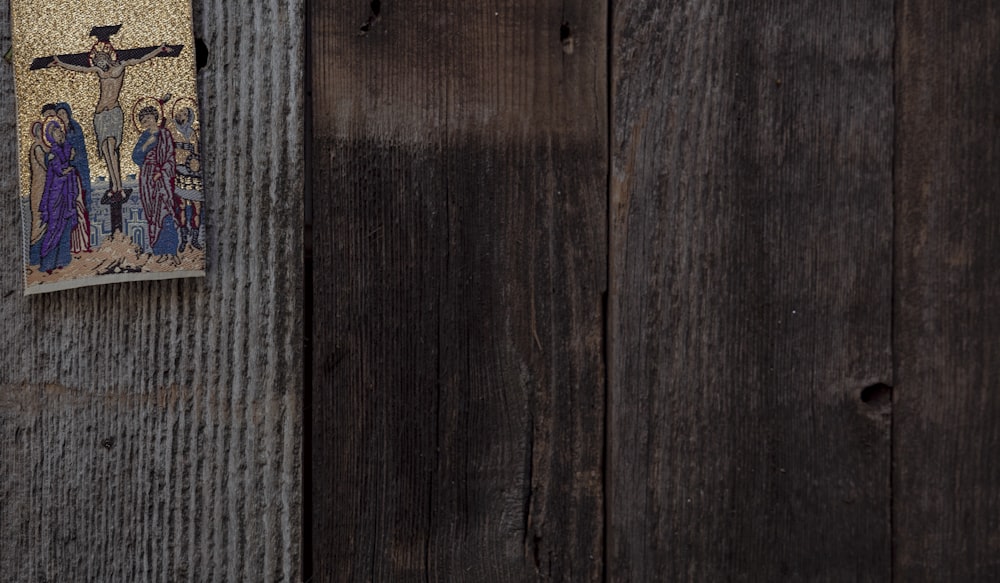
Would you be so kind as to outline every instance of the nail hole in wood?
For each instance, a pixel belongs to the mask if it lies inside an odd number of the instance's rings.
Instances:
[[[892,397],[892,387],[883,383],[876,383],[863,389],[860,394],[860,398],[862,402],[873,406],[891,403]]]
[[[572,32],[568,22],[563,22],[560,27],[560,40],[564,54],[572,54],[574,49],[574,42]]]
[[[371,29],[374,23],[377,22],[380,17],[381,4],[380,0],[371,0],[370,5],[371,14],[360,28],[360,35],[367,34]]]
[[[109,450],[114,446],[115,442],[114,438],[112,437],[108,437],[103,440],[102,440],[101,444],[105,449]]]
[[[208,61],[208,48],[206,43],[200,38],[196,38],[195,41],[196,65],[198,71],[207,66]]]

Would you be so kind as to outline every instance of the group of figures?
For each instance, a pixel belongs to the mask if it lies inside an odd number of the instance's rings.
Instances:
[[[203,199],[199,137],[194,100],[187,98],[178,99],[174,104],[172,114],[172,128],[167,128],[163,105],[169,100],[168,96],[162,100],[147,98],[140,100],[133,109],[137,124],[142,132],[133,150],[132,160],[139,168],[138,179],[140,198],[147,223],[151,250],[156,256],[172,256],[184,251],[190,246],[199,250],[204,249],[200,238],[201,212]]]
[[[71,253],[90,252],[90,228],[89,213],[90,191],[89,168],[81,127],[71,116],[70,106],[65,103],[45,105],[42,110],[42,120],[31,125],[32,142],[29,153],[30,180],[30,196],[32,215],[30,261],[48,273],[67,265],[71,259]]]
[[[188,247],[203,249],[200,236],[201,208],[203,200],[200,149],[196,101],[185,96],[173,101],[169,125],[165,110],[172,97],[168,94],[161,98],[145,97],[137,100],[132,108],[132,120],[140,134],[132,153],[132,159],[139,168],[137,180],[141,205],[148,229],[150,251],[161,260],[183,253]],[[91,251],[89,212],[94,186],[101,183],[92,183],[85,136],[68,103],[58,102],[42,106],[41,119],[31,125],[30,170],[30,201],[32,217],[30,262],[49,274],[68,265],[75,254]],[[126,67],[177,51],[179,47],[160,46],[130,51],[132,58],[120,60],[107,38],[108,31],[117,31],[117,26],[97,29],[103,35],[87,55],[85,65],[70,63],[51,56],[46,66],[96,75],[100,83],[100,93],[93,120],[94,142],[108,171],[108,187],[99,202],[119,209],[130,197],[134,189],[125,187],[121,176],[120,154],[124,117],[119,100]],[[113,219],[113,230],[124,228]]]

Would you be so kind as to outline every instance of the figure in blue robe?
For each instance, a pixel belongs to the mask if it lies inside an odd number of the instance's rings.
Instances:
[[[91,192],[91,181],[88,158],[84,134],[80,125],[73,117],[71,107],[67,102],[55,103],[56,113],[66,129],[66,140],[76,152],[71,165],[77,170],[82,183],[84,203],[88,211],[90,210]]]
[[[46,174],[44,190],[39,210],[41,220],[47,227],[41,241],[40,256],[40,268],[49,274],[55,269],[65,267],[72,260],[70,237],[78,222],[78,214],[76,202],[81,193],[81,184],[78,172],[72,165],[72,147],[68,142],[60,122],[56,120],[47,121],[44,129],[46,140],[51,146]]]

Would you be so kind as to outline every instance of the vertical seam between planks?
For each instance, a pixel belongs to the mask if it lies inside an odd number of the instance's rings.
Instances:
[[[605,87],[606,117],[605,122],[606,139],[605,226],[605,286],[602,305],[602,357],[604,361],[604,400],[602,477],[602,509],[601,550],[603,557],[601,564],[601,581],[608,582],[608,573],[611,556],[609,545],[610,538],[611,500],[610,490],[612,462],[611,434],[612,372],[613,341],[611,312],[614,300],[611,293],[614,288],[613,249],[612,245],[614,224],[612,218],[613,201],[614,141],[614,67],[614,0],[608,0],[606,5],[605,52]]]
[[[894,0],[892,7],[893,40],[891,69],[892,127],[891,150],[892,154],[890,175],[891,179],[890,197],[891,244],[890,249],[890,313],[889,333],[891,376],[889,430],[889,502],[888,506],[889,540],[889,580],[893,583],[896,579],[896,526],[895,522],[896,426],[895,419],[897,412],[895,405],[898,385],[898,362],[896,330],[897,306],[897,293],[899,280],[897,251],[898,239],[897,203],[898,199],[897,184],[897,170],[899,162],[898,139],[899,128],[898,83],[899,44],[901,0]]]
[[[303,82],[305,89],[303,100],[303,160],[303,236],[302,240],[303,268],[302,309],[303,314],[302,397],[300,404],[301,424],[301,515],[300,534],[301,538],[299,576],[302,581],[310,581],[314,574],[312,543],[313,518],[312,477],[312,433],[313,427],[311,409],[314,377],[313,373],[315,345],[312,322],[314,315],[313,280],[313,251],[314,246],[312,224],[313,168],[312,157],[315,153],[313,142],[312,52],[311,0],[304,0],[302,7],[303,61]]]

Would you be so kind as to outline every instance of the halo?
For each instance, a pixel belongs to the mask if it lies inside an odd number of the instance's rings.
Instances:
[[[181,97],[174,101],[171,111],[171,119],[176,119],[176,114],[179,108],[187,108],[191,110],[194,118],[189,120],[193,125],[197,116],[197,104],[194,99],[187,97]]]
[[[58,117],[54,116],[47,116],[42,122],[42,139],[46,146],[51,149],[53,145],[49,140],[48,133],[46,129],[50,122],[54,122],[58,124],[61,129],[65,132],[65,128],[62,122]]]
[[[102,52],[109,53],[112,61],[117,61],[117,53],[110,41],[96,41],[88,54],[88,62],[90,66],[93,66],[93,59],[97,52]]]
[[[141,133],[143,129],[138,118],[138,112],[144,108],[150,106],[155,107],[159,113],[160,122],[162,122],[164,118],[163,105],[158,99],[149,96],[140,98],[136,101],[132,109],[132,120],[135,128]]]

